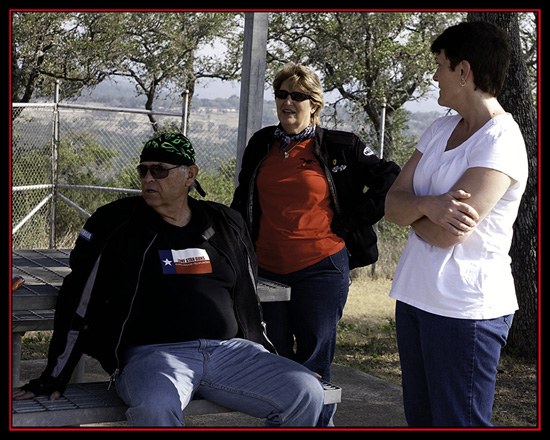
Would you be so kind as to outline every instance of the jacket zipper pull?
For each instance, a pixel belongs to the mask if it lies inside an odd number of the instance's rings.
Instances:
[[[110,378],[107,390],[109,391],[114,383],[115,383],[116,379],[116,378],[119,374],[119,370],[117,367],[114,372],[110,377]]]

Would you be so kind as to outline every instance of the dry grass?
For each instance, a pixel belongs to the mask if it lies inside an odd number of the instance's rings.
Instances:
[[[399,359],[395,334],[395,326],[394,315],[395,301],[387,296],[392,282],[384,278],[369,278],[361,275],[352,282],[343,316],[339,324],[335,362],[355,368],[398,385],[401,385],[401,379]]]
[[[342,319],[339,324],[339,332],[337,342],[335,362],[352,367],[395,384],[401,385],[401,374],[395,334],[394,309],[395,301],[388,296],[392,281],[385,278],[370,278],[361,273],[351,285],[347,303]],[[493,422],[496,426],[515,427],[538,427],[538,399],[537,366],[535,361],[523,359],[505,350],[502,355],[498,369],[495,402],[493,410]]]

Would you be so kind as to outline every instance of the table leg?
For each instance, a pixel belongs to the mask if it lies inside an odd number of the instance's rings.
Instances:
[[[11,360],[12,378],[11,377],[12,388],[19,388],[20,374],[21,348],[23,332],[13,332],[12,335]]]

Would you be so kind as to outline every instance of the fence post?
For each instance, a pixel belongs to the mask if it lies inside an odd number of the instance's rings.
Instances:
[[[381,108],[380,125],[380,138],[379,145],[380,143],[379,154],[379,158],[383,160],[384,144],[385,120],[387,101],[385,97],[382,100]]]
[[[383,160],[384,138],[385,126],[386,104],[386,99],[385,96],[382,100],[381,108],[380,121],[379,154],[379,158]],[[376,268],[376,262],[371,265],[371,276],[374,277]],[[375,233],[378,234],[378,223],[376,223],[373,228]]]
[[[189,91],[190,90],[186,89],[182,92],[183,101],[182,122],[181,126],[182,134],[187,137],[187,127],[188,117],[189,95]]]
[[[53,119],[52,136],[52,191],[50,217],[50,227],[49,248],[52,249],[56,247],[55,234],[57,190],[58,180],[58,166],[59,144],[59,134],[60,128],[59,107],[60,83],[57,79],[55,82],[54,97]]]

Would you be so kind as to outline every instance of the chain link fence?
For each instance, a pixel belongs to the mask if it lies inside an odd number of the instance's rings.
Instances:
[[[155,118],[162,131],[179,130],[182,125],[182,114],[62,104],[19,104],[12,105],[11,165],[12,181],[11,216],[12,220],[12,249],[71,247],[87,217],[95,212],[98,207],[122,197],[140,193],[140,182],[135,168],[139,162],[139,155],[144,144],[154,134],[150,118]],[[238,116],[224,115],[225,124],[200,114],[189,116],[187,133],[196,151],[197,163],[201,169],[200,180],[208,199],[229,204],[233,195]],[[195,192],[193,197],[201,197]]]

